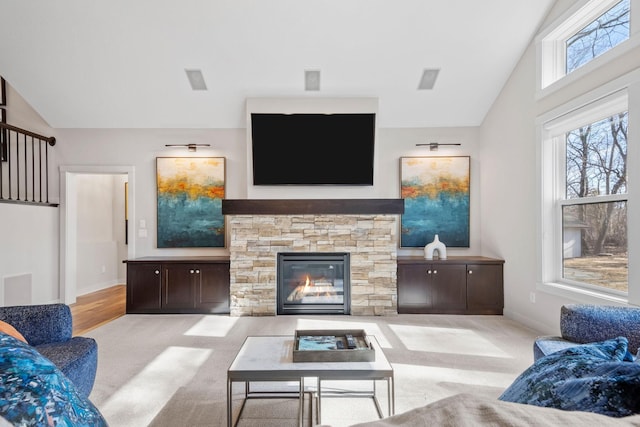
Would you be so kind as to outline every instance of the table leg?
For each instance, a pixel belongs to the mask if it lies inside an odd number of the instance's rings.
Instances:
[[[228,377],[227,382],[227,427],[232,427],[232,419],[233,415],[232,410],[232,382]]]
[[[303,427],[303,423],[304,401],[304,377],[301,377],[300,380],[299,401],[299,413],[298,415],[299,427]]]
[[[317,379],[317,405],[316,422],[317,424],[321,424],[321,379],[319,376]]]
[[[395,414],[395,389],[394,380],[393,376],[387,378],[388,392],[388,400],[389,416],[391,416]]]
[[[372,398],[375,406],[378,413],[379,418],[384,418],[383,412],[378,399],[377,396],[377,380],[373,378],[372,383]]]

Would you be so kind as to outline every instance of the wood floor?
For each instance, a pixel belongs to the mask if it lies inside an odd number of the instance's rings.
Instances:
[[[112,287],[92,293],[77,297],[76,303],[70,305],[73,322],[73,336],[81,335],[95,328],[111,321],[125,314],[126,296],[126,285],[117,285]]]

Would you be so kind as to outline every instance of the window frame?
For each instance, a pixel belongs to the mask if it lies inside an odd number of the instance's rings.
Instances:
[[[640,20],[640,0],[630,0],[630,30],[629,38],[571,72],[566,75],[566,48],[565,41],[593,21],[621,0],[580,0],[538,34],[535,40],[536,50],[536,77],[537,81],[536,100],[541,99],[578,80],[588,74],[621,56],[640,45],[640,26],[635,23]]]

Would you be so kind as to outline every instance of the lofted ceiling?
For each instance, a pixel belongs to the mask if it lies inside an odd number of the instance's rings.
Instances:
[[[379,104],[378,127],[420,127],[479,126],[555,0],[211,0],[106,0],[0,0],[0,74],[53,128],[245,128],[245,99],[259,97],[377,97]],[[417,90],[424,68],[440,70],[433,90]],[[184,69],[200,69],[208,90],[192,90]],[[320,70],[320,91],[305,91],[305,70]]]

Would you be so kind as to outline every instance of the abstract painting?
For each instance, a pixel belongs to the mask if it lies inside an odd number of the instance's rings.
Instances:
[[[157,189],[157,248],[200,247],[225,247],[225,223],[221,208],[225,193],[225,161],[223,157],[192,158],[158,157],[156,161]]]
[[[400,157],[401,189],[401,196],[404,200],[405,211],[401,218],[401,226],[400,247],[423,247],[434,240],[434,236],[438,234],[439,240],[449,247],[469,247],[470,203],[470,156],[458,157]]]

